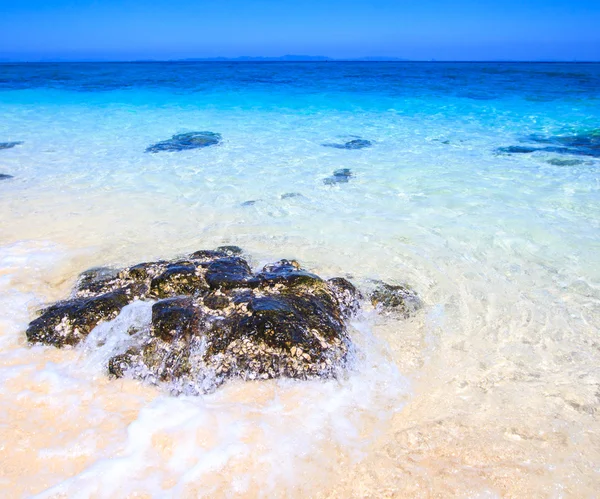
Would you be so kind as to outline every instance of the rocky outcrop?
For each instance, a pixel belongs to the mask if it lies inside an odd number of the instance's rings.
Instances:
[[[223,137],[217,133],[206,131],[202,131],[200,132],[191,132],[173,135],[169,140],[162,141],[148,147],[145,152],[154,153],[166,151],[180,151],[207,147],[219,144]]]
[[[13,176],[8,174],[4,174],[0,173],[0,180],[7,180],[13,178]]]
[[[242,250],[235,246],[225,246],[212,250],[200,250],[183,259],[142,263],[123,269],[94,268],[82,273],[70,299],[50,306],[31,322],[26,333],[29,341],[62,347],[79,344],[99,324],[114,319],[125,306],[136,300],[152,302],[152,317],[150,326],[130,331],[126,349],[113,353],[107,365],[109,373],[118,377],[129,375],[155,383],[166,383],[174,393],[197,393],[213,388],[229,378],[256,379],[287,377],[303,379],[334,376],[345,364],[353,347],[348,331],[348,321],[359,312],[363,297],[353,284],[341,277],[326,280],[304,269],[295,260],[281,260],[254,272],[242,255]],[[375,305],[399,311],[403,316],[417,309],[418,297],[410,288],[379,283],[369,297]]]

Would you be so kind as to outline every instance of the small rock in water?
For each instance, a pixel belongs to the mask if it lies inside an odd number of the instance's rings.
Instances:
[[[0,142],[0,150],[14,148],[12,147],[23,144],[23,142],[21,141],[16,141],[12,142]]]
[[[554,166],[575,166],[583,164],[584,162],[583,160],[573,159],[551,158],[546,162]]]
[[[288,193],[285,193],[281,195],[281,199],[287,199],[299,197],[303,197],[304,196],[300,193],[296,192],[292,192]]]
[[[71,299],[48,307],[29,326],[26,333],[29,341],[61,347],[78,344],[100,323],[114,319],[126,305],[136,300],[154,300],[150,326],[135,331],[121,351],[114,350],[107,364],[108,373],[118,377],[129,375],[155,384],[164,383],[174,393],[201,393],[212,390],[231,376],[248,380],[287,377],[302,379],[334,376],[344,366],[353,347],[346,322],[358,313],[363,297],[353,284],[343,278],[324,279],[303,269],[296,260],[283,260],[267,265],[258,273],[253,272],[237,246],[223,246],[215,250],[199,250],[183,260],[147,262],[123,269],[95,268],[81,274]],[[406,315],[421,303],[411,288],[380,283],[370,297],[374,304],[397,310]]]
[[[420,308],[422,307],[422,303],[416,292],[407,285],[393,285],[382,282],[377,282],[377,286],[369,295],[371,302],[375,307],[390,311],[397,312],[407,318]]]
[[[372,142],[368,140],[362,139],[355,139],[342,143],[325,143],[321,146],[341,149],[354,150],[366,148],[372,146]]]
[[[501,147],[496,150],[498,153],[511,154],[527,154],[535,152],[541,149],[536,147],[518,146],[508,146],[506,147]]]
[[[192,132],[179,134],[175,135],[170,139],[160,142],[148,147],[145,152],[155,153],[165,151],[180,151],[206,147],[219,144],[223,137],[217,133],[206,131],[201,132]]]
[[[0,180],[7,180],[15,177],[12,177],[14,176],[8,174],[4,174],[0,173]]]
[[[234,245],[226,245],[222,246],[218,246],[217,251],[221,251],[229,256],[237,256],[243,254],[243,249],[238,246]]]
[[[327,185],[332,185],[340,183],[347,183],[353,175],[350,169],[346,168],[334,171],[333,175],[324,179],[323,182]]]

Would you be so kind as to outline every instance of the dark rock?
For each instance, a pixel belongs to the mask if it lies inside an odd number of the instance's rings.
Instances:
[[[133,348],[122,354],[117,355],[109,359],[108,364],[108,373],[113,376],[119,378],[123,377],[128,370],[139,362],[140,356],[140,351]]]
[[[368,140],[362,139],[354,139],[349,141],[342,144],[330,143],[321,144],[326,147],[341,149],[353,150],[366,148],[372,146],[372,142]]]
[[[0,142],[0,150],[9,149],[15,147],[15,146],[23,144],[23,142],[21,141],[16,141],[14,142]]]
[[[295,192],[291,192],[289,193],[285,193],[281,195],[281,199],[289,199],[298,197],[302,197],[304,196],[300,193]]]
[[[12,177],[14,176],[8,174],[4,174],[0,173],[0,180],[7,180],[15,177]]]
[[[208,267],[205,277],[209,285],[213,289],[227,289],[243,287],[249,287],[256,286],[258,283],[252,274],[251,270],[247,263],[244,259],[237,257],[229,257],[213,261]]]
[[[340,183],[347,183],[353,175],[350,169],[345,168],[343,169],[339,169],[334,171],[333,175],[329,177],[324,179],[323,182],[327,185],[332,185]]]
[[[191,298],[185,297],[176,297],[162,300],[154,304],[152,308],[152,334],[161,339],[169,342],[175,339],[185,336],[190,337],[198,331],[198,313]]]
[[[212,293],[204,297],[203,302],[205,306],[213,310],[221,310],[226,308],[231,304],[230,300],[226,295],[218,294]]]
[[[519,153],[545,152],[581,156],[600,157],[600,130],[595,130],[591,132],[572,135],[556,136],[551,136],[531,135],[525,139],[526,141],[544,145],[543,147],[525,146],[511,146],[498,148],[497,152],[510,154]]]
[[[376,288],[370,293],[369,297],[373,306],[397,312],[407,318],[422,306],[421,301],[416,292],[407,285],[391,285],[383,282],[379,282]]]
[[[552,158],[546,162],[554,166],[575,166],[583,164],[585,162],[582,160],[574,159],[570,159]]]
[[[180,151],[206,147],[219,144],[222,138],[220,134],[203,130],[202,132],[191,132],[174,135],[171,139],[160,142],[151,146],[146,149],[146,152],[155,153],[165,151]]]
[[[255,205],[257,201],[255,200],[249,200],[242,203],[241,202],[241,206],[251,206]]]
[[[55,304],[43,311],[42,315],[30,323],[26,333],[28,340],[33,343],[41,343],[53,345],[59,348],[68,345],[74,345],[80,342],[97,325],[102,322],[114,319],[123,307],[131,301],[131,296],[124,288],[120,290],[89,298],[79,298]]]
[[[257,275],[264,285],[272,286],[278,284],[282,284],[288,287],[304,286],[321,288],[324,281],[317,275],[302,270],[297,261],[281,260],[274,264],[268,265],[264,267],[262,272]]]
[[[195,260],[199,260],[202,262],[210,262],[217,259],[225,258],[231,255],[223,251],[217,250],[199,250],[190,255],[190,259]]]
[[[208,286],[203,276],[199,274],[195,265],[191,263],[175,263],[167,266],[163,273],[153,278],[150,285],[150,293],[154,296],[160,298],[164,298],[182,295],[194,295],[201,294],[208,290]]]
[[[350,282],[346,279],[338,277],[327,280],[327,284],[340,305],[342,311],[342,315],[346,318],[352,317],[357,314],[360,308],[360,301],[364,299],[359,290]]]
[[[520,146],[509,146],[507,147],[501,147],[497,149],[497,153],[514,154],[526,154],[535,152],[540,149],[536,147]]]
[[[234,245],[226,245],[222,246],[218,246],[217,250],[225,253],[230,256],[237,256],[243,254],[243,249],[238,246]]]
[[[118,270],[106,267],[95,267],[87,270],[80,274],[76,286],[74,295],[80,297],[102,294],[113,291],[119,287],[121,283],[117,281],[117,279],[119,272]]]

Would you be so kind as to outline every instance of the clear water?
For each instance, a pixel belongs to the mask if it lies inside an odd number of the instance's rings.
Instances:
[[[15,177],[0,181],[0,488],[9,497],[196,497],[200,496],[369,497],[592,497],[600,487],[600,173],[600,158],[540,151],[529,154],[498,154],[498,147],[527,144],[527,136],[595,135],[600,128],[600,64],[311,63],[285,64],[140,63],[120,64],[0,65],[0,142],[23,141],[22,145],[0,151],[0,172]],[[223,244],[237,244],[248,250],[255,266],[286,256],[325,276],[346,275],[363,287],[373,278],[410,283],[424,299],[425,309],[408,321],[367,312],[351,326],[361,356],[354,370],[342,381],[230,383],[209,396],[174,398],[131,380],[113,381],[104,376],[105,353],[26,346],[23,330],[41,305],[67,296],[78,273],[94,265],[126,265],[153,258],[165,258]],[[176,133],[197,130],[220,132],[224,143],[207,149],[147,155],[145,148]],[[131,323],[148,321],[146,308],[127,308],[111,327],[117,336]],[[320,144],[347,141],[359,136],[374,143],[361,151],[327,148]],[[323,180],[342,167],[354,174],[347,183],[328,185]]]

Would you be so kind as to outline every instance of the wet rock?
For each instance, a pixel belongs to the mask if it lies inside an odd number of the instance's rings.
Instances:
[[[217,259],[224,258],[230,256],[230,254],[220,250],[200,250],[195,252],[190,255],[190,259],[197,260],[204,262],[208,261],[209,262]]]
[[[340,277],[327,280],[327,284],[340,305],[342,314],[346,319],[357,314],[360,308],[360,302],[364,299],[363,296],[357,288],[350,282],[346,279]]]
[[[119,273],[118,270],[106,267],[95,267],[87,270],[80,274],[79,276],[74,295],[78,297],[90,296],[94,295],[103,294],[114,290],[121,286],[121,283],[116,281]]]
[[[15,141],[13,142],[0,142],[0,150],[9,149],[22,144],[24,143],[21,141]]]
[[[208,286],[203,276],[198,273],[196,266],[192,263],[183,262],[169,265],[166,268],[161,274],[153,278],[150,285],[150,291],[151,295],[159,298],[171,297],[181,295],[193,295],[202,294],[208,290]]]
[[[350,169],[345,168],[343,169],[339,169],[334,171],[333,175],[329,177],[324,179],[323,182],[327,185],[334,185],[340,183],[347,183],[353,175]]]
[[[108,373],[113,376],[119,378],[123,377],[132,366],[139,364],[140,354],[140,350],[132,348],[125,352],[117,355],[109,359],[108,364]]]
[[[422,302],[415,291],[407,285],[393,285],[382,282],[378,282],[376,287],[369,295],[371,302],[375,307],[402,314],[406,319],[410,316],[422,306]]]
[[[8,174],[4,174],[0,173],[0,180],[7,180],[15,177],[12,177],[14,176]]]
[[[368,140],[358,138],[342,143],[329,143],[321,144],[325,147],[328,147],[340,149],[354,150],[366,148],[372,146],[372,142]]]
[[[257,285],[258,283],[246,261],[238,257],[229,257],[220,259],[214,261],[208,266],[205,278],[207,282],[212,289],[227,289],[243,287],[251,287]]]
[[[191,132],[174,135],[171,139],[159,142],[147,148],[145,152],[154,153],[168,151],[180,151],[207,147],[219,144],[222,139],[221,135],[217,133],[206,131],[199,132]]]
[[[114,350],[107,364],[108,373],[114,377],[130,376],[168,388],[173,393],[201,393],[213,390],[231,376],[248,380],[285,376],[301,379],[335,376],[344,366],[353,348],[346,322],[359,311],[362,295],[348,280],[341,278],[325,279],[305,270],[294,260],[281,260],[268,265],[255,275],[245,260],[237,255],[242,250],[234,246],[224,246],[214,250],[200,250],[183,260],[148,262],[123,269],[95,268],[82,273],[75,288],[75,298],[50,306],[28,326],[27,337],[31,343],[45,343],[60,347],[78,344],[99,323],[114,319],[124,306],[136,299],[157,300],[152,306],[151,323],[131,331],[124,351]],[[396,310],[406,315],[420,303],[415,293],[407,287],[380,283],[370,297],[375,305]]]
[[[222,246],[219,246],[217,249],[218,251],[223,252],[230,256],[237,256],[242,254],[243,253],[243,249],[238,246],[234,245],[226,245]]]
[[[198,326],[198,314],[192,299],[188,297],[178,297],[158,301],[152,308],[152,334],[164,341],[173,341],[174,339],[192,335],[196,333]]]
[[[80,298],[58,303],[46,309],[41,316],[30,323],[26,333],[28,342],[50,344],[60,348],[67,345],[74,345],[80,342],[97,325],[102,322],[114,319],[123,307],[131,301],[131,295],[125,288],[90,298]]]
[[[226,308],[231,304],[230,300],[227,296],[220,294],[212,293],[204,297],[203,302],[205,306],[213,310],[222,310]]]
[[[297,261],[281,260],[278,262],[265,266],[262,272],[256,276],[262,281],[263,286],[271,286],[281,284],[289,287],[304,286],[321,288],[324,282],[319,276],[301,269]]]

